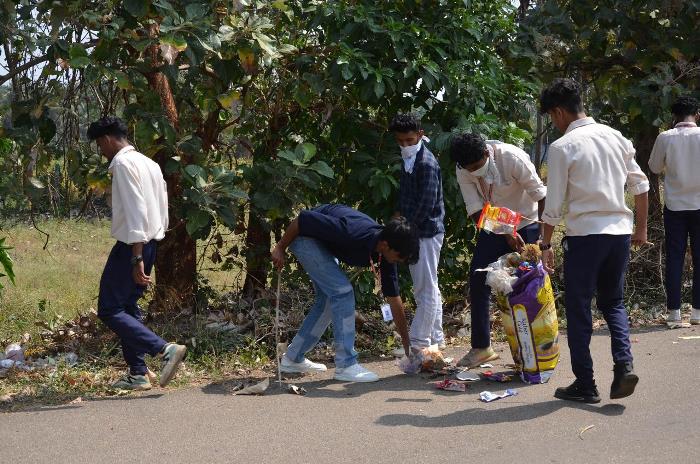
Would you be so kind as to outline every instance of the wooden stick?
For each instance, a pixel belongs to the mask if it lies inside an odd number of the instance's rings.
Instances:
[[[281,275],[282,271],[278,269],[277,274],[276,303],[275,308],[275,346],[277,366],[278,376],[278,384],[281,389],[282,387],[281,364],[279,349],[279,325],[280,311]]]

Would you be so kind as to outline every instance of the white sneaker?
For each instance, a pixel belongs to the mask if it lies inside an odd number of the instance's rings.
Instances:
[[[374,382],[379,380],[378,375],[366,369],[358,363],[345,368],[336,368],[334,378],[337,380],[351,382]]]
[[[319,363],[315,363],[306,358],[301,362],[298,363],[293,361],[287,357],[286,352],[282,357],[280,365],[281,372],[288,373],[298,373],[319,372],[323,372],[327,370],[327,367],[323,364]]]
[[[690,324],[695,325],[700,325],[700,309],[693,308],[691,315]]]

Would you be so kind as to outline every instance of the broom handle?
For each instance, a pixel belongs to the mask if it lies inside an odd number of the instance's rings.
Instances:
[[[280,284],[281,278],[281,270],[278,270],[277,275],[276,299],[275,314],[275,346],[277,366],[278,376],[278,383],[280,388],[282,387],[281,364],[279,349],[279,330],[280,308],[280,298],[281,288]]]

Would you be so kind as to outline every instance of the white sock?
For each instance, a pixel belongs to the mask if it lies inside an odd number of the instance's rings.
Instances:
[[[669,310],[668,313],[667,320],[670,321],[679,321],[681,320],[680,309],[675,309],[677,310]]]

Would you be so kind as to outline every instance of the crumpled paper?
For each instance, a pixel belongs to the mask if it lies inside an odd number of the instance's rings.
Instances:
[[[288,392],[292,394],[300,395],[301,396],[306,395],[307,391],[304,387],[300,387],[296,385],[292,384],[291,383],[288,387]]]
[[[262,381],[252,385],[246,386],[242,383],[236,386],[236,391],[234,391],[234,395],[263,395],[269,387],[270,383],[269,378],[267,378]]]
[[[504,398],[511,396],[515,396],[519,393],[514,389],[509,389],[503,392],[497,393],[486,391],[482,391],[480,394],[480,400],[484,402],[491,402],[499,399]]]
[[[456,377],[458,380],[465,381],[477,381],[481,380],[481,378],[478,373],[471,372],[467,369],[465,369],[457,374]]]
[[[444,379],[446,380],[435,382],[434,384],[437,389],[448,391],[465,392],[468,386],[465,383],[448,379]]]
[[[5,350],[5,359],[14,361],[18,361],[22,362],[25,360],[24,349],[20,345],[16,343],[12,343],[7,346]]]

